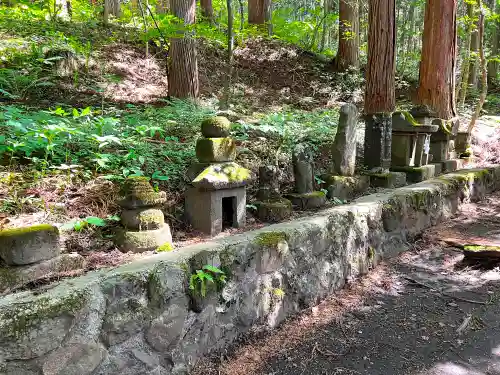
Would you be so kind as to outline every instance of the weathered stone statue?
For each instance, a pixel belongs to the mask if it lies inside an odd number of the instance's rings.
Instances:
[[[326,194],[321,191],[314,191],[314,176],[312,162],[312,154],[305,144],[299,144],[294,147],[292,158],[295,183],[295,192],[286,196],[293,204],[301,209],[308,209],[321,207],[326,203]]]
[[[256,202],[257,210],[257,215],[261,221],[268,222],[278,222],[286,219],[292,214],[292,204],[289,200],[282,197],[279,190],[278,170],[276,166],[270,166],[263,166],[259,168],[259,189],[257,195],[258,202]]]
[[[205,119],[200,127],[204,138],[198,139],[196,146],[196,154],[199,162],[192,166],[188,174],[193,180],[185,195],[185,211],[187,220],[195,229],[213,236],[221,232],[224,227],[241,227],[245,225],[246,213],[246,193],[245,186],[251,179],[250,171],[240,166],[234,162],[236,155],[236,146],[234,140],[229,137],[230,129],[230,123],[228,119],[220,116]]]
[[[117,242],[121,249],[125,251],[140,252],[155,250],[161,247],[172,246],[172,238],[169,225],[165,222],[163,212],[159,207],[165,202],[165,192],[155,192],[149,182],[149,178],[141,176],[127,178],[123,186],[122,192],[123,198],[120,202],[120,205],[123,209],[121,220],[125,230],[119,232],[117,236]]]

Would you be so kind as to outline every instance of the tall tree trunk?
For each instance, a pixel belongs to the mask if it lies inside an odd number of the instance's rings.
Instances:
[[[269,18],[265,18],[270,16],[268,9],[270,9],[271,3],[272,0],[248,0],[248,22],[251,24],[264,24],[270,20]]]
[[[427,0],[424,23],[424,31],[422,43],[422,55],[419,74],[419,85],[417,93],[417,104],[429,106],[435,112],[439,118],[447,120],[456,117],[455,98],[455,73],[457,41],[457,30],[456,26],[457,4],[456,0]]]
[[[491,45],[491,58],[500,59],[500,20],[496,20],[493,26],[492,32]],[[495,80],[497,79],[499,63],[498,61],[490,61],[488,64],[488,78],[491,80]],[[498,6],[496,5],[496,1],[493,1],[492,12],[499,12],[500,10]]]
[[[368,62],[366,74],[366,85],[364,111],[368,115],[377,113],[394,111],[395,105],[395,40],[396,36],[395,21],[395,4],[394,0],[371,0],[369,6],[368,55]]]
[[[410,5],[408,13],[408,29],[405,29],[406,38],[402,38],[403,41],[401,47],[403,50],[403,60],[401,70],[401,74],[403,75],[405,74],[407,59],[408,61],[408,56],[411,52],[411,48],[415,24],[415,4],[413,1]],[[405,46],[405,41],[406,43],[406,49]]]
[[[395,108],[395,45],[396,39],[395,0],[371,0],[369,4],[368,61],[366,75],[365,101],[364,105],[365,121],[364,163],[367,168],[374,172],[387,172],[390,167],[391,161],[392,126],[392,113]]]
[[[107,24],[109,23],[109,16],[112,15],[116,17],[120,17],[121,15],[121,11],[120,0],[105,0],[104,3],[104,10],[103,15],[104,23]]]
[[[214,19],[214,12],[212,2],[212,0],[200,0],[200,4],[202,12],[203,17],[204,17],[212,23]]]
[[[456,94],[458,91],[458,104],[459,108],[463,108],[465,104],[465,100],[467,95],[468,86],[470,69],[472,33],[475,27],[475,26],[472,20],[474,16],[474,8],[473,4],[467,3],[467,14],[470,21],[466,31],[465,52],[466,54],[462,62],[461,77],[460,85],[457,85]]]
[[[470,60],[469,73],[468,84],[474,87],[477,87],[478,81],[478,60],[479,38],[479,34],[478,29],[479,28],[475,27],[471,35],[470,54]]]
[[[196,42],[192,35],[187,32],[181,32],[182,34],[178,37],[172,38],[170,47],[169,90],[169,96],[180,98],[197,98],[199,94],[199,84],[197,59]],[[171,0],[171,5],[172,13],[177,17],[184,20],[184,24],[193,24],[195,21],[196,0]]]
[[[479,54],[481,74],[481,85],[482,87],[479,101],[475,111],[468,126],[467,133],[467,145],[470,146],[471,142],[472,132],[474,128],[476,121],[479,117],[487,95],[487,62],[484,51],[484,10],[482,6],[482,0],[477,1],[480,14],[479,13],[478,28],[479,50]]]
[[[359,47],[358,43],[359,25],[359,5],[358,0],[339,0],[339,46],[337,55],[335,59],[335,69],[340,72],[346,71],[350,67],[359,68]]]
[[[169,12],[170,10],[170,5],[169,0],[157,0],[156,11],[159,14],[164,14]]]

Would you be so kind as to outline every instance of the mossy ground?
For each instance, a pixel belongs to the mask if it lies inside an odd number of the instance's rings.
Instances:
[[[254,243],[261,246],[270,247],[277,247],[280,243],[288,241],[288,236],[285,232],[281,232],[277,231],[275,232],[267,232],[261,233],[254,239]]]
[[[5,237],[20,236],[24,234],[40,232],[58,232],[58,228],[52,225],[48,224],[41,224],[25,227],[6,229],[0,231],[0,237]]]

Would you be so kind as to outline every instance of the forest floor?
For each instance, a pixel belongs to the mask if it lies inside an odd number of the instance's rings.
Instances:
[[[500,312],[500,263],[480,263],[465,261],[461,250],[449,244],[479,242],[500,245],[500,191],[481,202],[466,204],[457,216],[425,232],[421,239],[398,257],[380,264],[366,276],[333,295],[319,305],[284,323],[278,329],[258,337],[249,337],[223,355],[206,360],[197,367],[193,374],[252,375],[320,375],[324,374],[371,375],[500,375],[500,326],[498,319]]]

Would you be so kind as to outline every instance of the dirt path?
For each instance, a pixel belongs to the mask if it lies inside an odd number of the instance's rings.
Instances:
[[[369,275],[336,294],[322,304],[287,322],[277,329],[260,337],[247,340],[225,357],[202,363],[193,373],[236,375],[250,374],[275,375],[365,374],[374,375],[500,375],[500,269],[495,265],[465,264],[461,251],[446,244],[442,238],[480,238],[491,243],[499,243],[500,215],[500,193],[479,204],[468,204],[456,218],[430,230],[411,250],[373,270]]]

